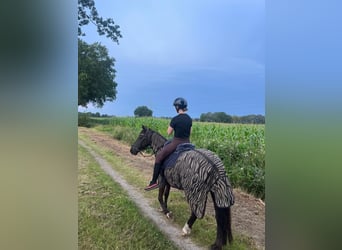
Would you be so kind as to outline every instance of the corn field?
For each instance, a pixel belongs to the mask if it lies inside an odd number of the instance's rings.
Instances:
[[[265,199],[265,125],[233,124],[213,123],[193,122],[192,132],[190,140],[198,148],[206,148],[214,152],[220,157],[224,164],[231,182],[234,187],[238,187],[262,199]],[[126,142],[132,144],[137,137],[143,125],[157,131],[168,139],[166,131],[170,121],[169,119],[154,118],[150,117],[147,118],[124,117],[116,117],[114,118],[105,118],[97,119],[98,128],[111,134],[115,138]]]

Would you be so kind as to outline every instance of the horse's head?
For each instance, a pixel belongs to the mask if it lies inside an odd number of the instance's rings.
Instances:
[[[152,134],[153,132],[148,128],[143,125],[142,128],[142,130],[133,145],[132,145],[130,150],[131,154],[136,155],[141,151],[145,150],[147,147],[151,145],[152,141]]]

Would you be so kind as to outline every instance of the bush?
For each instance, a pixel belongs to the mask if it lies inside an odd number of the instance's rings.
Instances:
[[[78,113],[78,126],[82,127],[86,127],[88,128],[92,126],[92,122],[89,114],[85,113]]]

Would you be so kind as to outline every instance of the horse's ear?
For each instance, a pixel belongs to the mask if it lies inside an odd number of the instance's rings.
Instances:
[[[145,130],[147,129],[146,126],[142,125],[142,129]]]

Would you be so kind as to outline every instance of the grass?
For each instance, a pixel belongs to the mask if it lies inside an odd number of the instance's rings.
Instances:
[[[131,185],[141,189],[146,185],[146,177],[139,170],[127,165],[124,160],[117,157],[110,151],[101,147],[97,144],[94,144],[85,134],[79,133],[79,137],[84,141],[97,153],[109,162],[113,168],[123,176]],[[197,220],[193,228],[191,236],[190,236],[193,241],[198,244],[206,247],[210,245],[214,242],[216,235],[216,222],[214,217],[206,215],[203,219]],[[169,222],[182,228],[189,217],[190,213],[189,207],[185,199],[183,192],[173,189],[171,190],[169,198],[169,209],[174,213],[174,220]],[[227,246],[223,249],[232,249],[236,250],[249,249],[255,249],[252,242],[247,238],[234,232],[233,231],[234,238],[234,242],[231,246]],[[157,200],[157,191],[150,192],[144,192],[143,194],[146,199],[153,200],[154,209],[159,209],[159,203]],[[88,174],[99,176],[99,172],[103,172],[98,167],[97,170]],[[122,224],[129,224],[130,218],[128,218],[128,222],[123,221]],[[167,248],[156,248],[155,247],[150,249],[169,249]],[[151,222],[147,221],[145,225],[151,225]],[[121,201],[111,200],[110,202],[119,202]],[[122,249],[132,249],[134,248],[126,247]],[[149,249],[149,248],[139,248],[134,249]],[[109,182],[113,182],[108,176]],[[91,228],[91,225],[86,226]],[[128,203],[123,206],[129,205]]]
[[[174,249],[178,249],[147,219],[142,217],[139,210],[119,185],[112,181],[112,179],[103,172],[93,158],[88,154],[84,148],[79,147],[79,173],[78,177],[79,185],[78,191],[79,201],[79,218],[78,245],[79,249]]]

